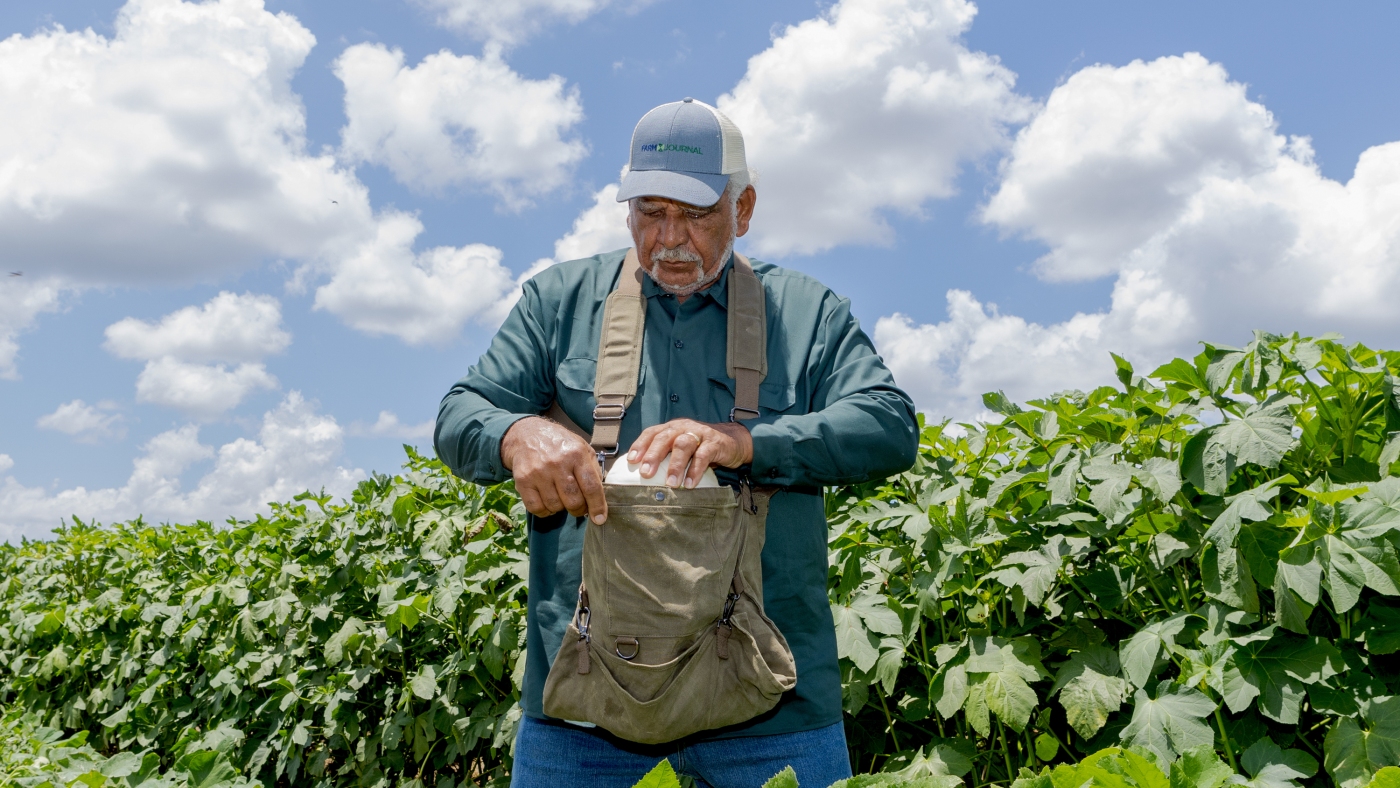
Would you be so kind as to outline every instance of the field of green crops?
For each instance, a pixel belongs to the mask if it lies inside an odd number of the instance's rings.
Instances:
[[[1090,392],[1061,392],[1020,406],[995,393],[984,400],[999,424],[925,424],[917,466],[880,484],[829,490],[830,594],[842,663],[847,730],[856,777],[847,785],[1194,788],[1400,787],[1400,627],[1400,354],[1324,339],[1260,335],[1243,349],[1216,347],[1146,372],[1118,359],[1119,385]],[[0,746],[0,777],[21,785],[284,785],[452,787],[508,780],[523,655],[526,548],[523,510],[508,484],[484,489],[455,479],[439,464],[412,452],[400,473],[363,482],[348,502],[303,495],[253,522],[176,525],[72,523],[49,541],[0,548]],[[58,767],[43,749],[84,751],[78,766]]]

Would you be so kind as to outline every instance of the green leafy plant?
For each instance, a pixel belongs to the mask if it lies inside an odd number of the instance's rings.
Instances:
[[[106,759],[88,744],[86,730],[66,738],[61,731],[39,725],[34,716],[10,712],[0,719],[0,785],[22,788],[223,788],[249,788],[258,784],[241,777],[223,752],[203,750],[185,753],[169,771],[161,772],[159,755],[148,753],[143,757],[126,750]]]
[[[844,678],[849,737],[856,763],[869,770],[898,770],[924,742],[947,737],[976,742],[972,783],[1010,782],[1021,771],[1128,748],[1166,765],[1204,746],[1223,755],[1230,771],[1269,783],[1242,759],[1263,741],[1276,741],[1320,763],[1341,788],[1364,786],[1383,767],[1399,764],[1400,606],[1400,479],[1391,474],[1400,455],[1400,354],[1322,339],[1260,335],[1245,348],[1209,346],[1193,360],[1177,359],[1144,377],[1116,356],[1120,386],[1059,394],[1020,406],[995,393],[984,402],[999,418],[983,424],[925,426],[920,463],[896,479],[827,495],[831,534],[831,592]]]
[[[402,781],[441,786],[503,778],[518,716],[518,687],[523,666],[525,556],[519,502],[506,487],[484,489],[451,477],[440,465],[411,452],[403,475],[366,480],[343,505],[309,495],[273,508],[273,516],[217,528],[209,523],[152,527],[140,521],[102,528],[76,522],[51,540],[0,549],[0,695],[55,728],[86,731],[99,751],[153,751],[168,765],[198,750],[224,750],[235,767],[267,783],[384,786]]]

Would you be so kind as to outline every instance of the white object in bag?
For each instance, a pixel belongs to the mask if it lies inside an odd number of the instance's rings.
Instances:
[[[671,457],[669,453],[660,463],[656,472],[651,478],[644,478],[640,472],[640,463],[634,464],[626,461],[625,456],[614,464],[604,480],[605,484],[644,486],[665,486]],[[707,467],[696,488],[711,488],[720,486],[713,470]]]

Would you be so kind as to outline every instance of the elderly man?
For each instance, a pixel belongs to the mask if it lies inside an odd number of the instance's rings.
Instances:
[[[663,757],[702,786],[752,788],[790,764],[805,787],[818,788],[850,775],[842,721],[841,680],[827,590],[827,530],[821,486],[863,482],[907,469],[918,450],[915,412],[849,311],[849,302],[805,275],[756,261],[751,263],[766,296],[767,373],[759,389],[757,417],[735,422],[735,383],[726,370],[727,292],[735,239],[746,234],[757,203],[738,128],[714,108],[690,98],[653,109],[637,125],[618,199],[629,203],[627,222],[642,269],[645,310],[641,371],[634,400],[621,421],[621,445],[646,478],[671,454],[666,485],[694,487],[709,467],[730,487],[746,480],[773,488],[761,557],[763,605],[792,648],[798,680],[771,711],[737,725],[694,735],[666,745],[639,746],[600,730],[546,717],[542,697],[545,680],[576,608],[585,529],[608,527],[600,461],[584,438],[543,414],[555,404],[584,431],[593,429],[595,373],[605,301],[617,285],[626,249],[553,266],[526,283],[522,297],[479,361],[442,401],[435,439],[438,455],[461,477],[485,484],[512,478],[529,513],[530,565],[526,668],[512,786],[630,786]]]

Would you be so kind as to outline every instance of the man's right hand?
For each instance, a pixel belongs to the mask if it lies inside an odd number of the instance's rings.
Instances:
[[[518,493],[528,511],[537,516],[548,516],[564,510],[575,516],[589,516],[594,523],[601,524],[606,521],[607,509],[602,483],[602,474],[594,452],[588,444],[560,424],[543,417],[527,417],[516,422],[506,431],[501,444],[501,459],[506,468],[512,471]]]

